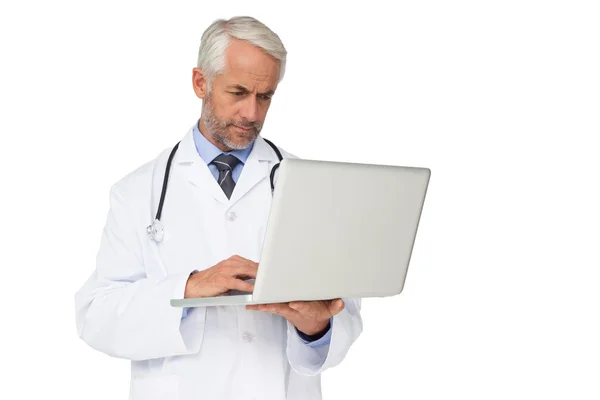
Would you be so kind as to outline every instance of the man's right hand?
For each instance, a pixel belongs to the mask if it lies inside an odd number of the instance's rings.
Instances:
[[[220,295],[230,290],[235,290],[247,292],[252,292],[254,288],[254,284],[243,281],[246,279],[255,279],[258,267],[258,263],[244,258],[237,255],[235,255],[205,270],[194,273],[188,279],[185,290],[184,298],[212,297]]]

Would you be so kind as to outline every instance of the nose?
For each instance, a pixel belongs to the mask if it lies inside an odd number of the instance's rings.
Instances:
[[[258,106],[259,106],[255,96],[248,96],[244,100],[241,106],[240,113],[242,117],[250,122],[254,122],[257,121],[259,112]]]

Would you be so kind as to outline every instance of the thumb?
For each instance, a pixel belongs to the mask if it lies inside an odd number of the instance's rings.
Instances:
[[[342,299],[337,299],[333,301],[331,306],[332,312],[334,315],[340,312],[344,309],[345,305]]]

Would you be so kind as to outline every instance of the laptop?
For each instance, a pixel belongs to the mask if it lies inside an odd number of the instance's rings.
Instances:
[[[231,291],[219,296],[203,298],[171,299],[170,306],[179,307],[240,305],[353,298],[386,297],[400,294],[403,289],[430,178],[430,169],[426,168],[286,158],[281,161],[255,280],[253,293]]]

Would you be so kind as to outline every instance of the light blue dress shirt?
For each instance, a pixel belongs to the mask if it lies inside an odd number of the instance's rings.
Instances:
[[[199,130],[197,122],[193,131],[193,136],[197,152],[207,165],[216,180],[218,179],[219,172],[216,166],[210,163],[217,157],[224,152],[210,142]],[[232,172],[232,178],[236,184],[254,145],[254,141],[249,147],[245,149],[227,152],[224,154],[231,154],[237,157],[241,162],[236,165]],[[314,341],[307,340],[306,336],[298,331],[301,339],[312,347],[321,347],[329,344],[331,339],[333,320],[333,316],[330,320],[330,327],[327,333],[322,337]],[[186,317],[188,312],[188,308],[183,308],[182,318]]]
[[[242,161],[235,166],[232,172],[232,178],[236,184],[242,171],[242,170],[253,148],[254,142],[246,149],[230,151],[225,153],[209,141],[198,129],[198,124],[194,127],[193,136],[197,152],[207,165],[216,180],[218,179],[219,172],[216,166],[211,163],[216,157],[223,153],[233,155]]]

